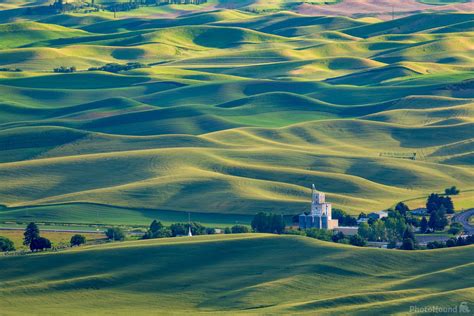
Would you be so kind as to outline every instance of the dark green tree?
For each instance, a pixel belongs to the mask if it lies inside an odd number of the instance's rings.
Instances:
[[[428,221],[424,215],[420,223],[420,231],[421,233],[425,233],[427,232],[429,227],[428,226]]]
[[[438,194],[434,193],[431,193],[428,197],[426,204],[426,206],[428,213],[431,213],[438,209],[439,207],[440,201],[439,203],[440,198]]]
[[[215,228],[207,227],[206,226],[206,231],[205,233],[209,235],[215,234],[216,232]]]
[[[284,232],[286,225],[284,221],[283,216],[275,214],[273,214],[271,220],[271,233],[281,234]]]
[[[358,236],[359,234],[362,238],[369,239],[369,238],[371,235],[371,229],[369,224],[365,222],[363,222],[359,225],[358,232]]]
[[[13,251],[15,250],[14,243],[8,238],[0,236],[0,251]]]
[[[24,239],[23,244],[26,245],[30,245],[33,240],[40,237],[40,232],[38,227],[34,222],[30,222],[32,223],[29,223],[25,230],[24,235]]]
[[[406,238],[410,239],[415,240],[415,236],[413,232],[410,228],[407,228],[404,233],[403,235],[403,239],[408,239]]]
[[[332,218],[338,220],[339,226],[357,226],[357,218],[352,216],[348,214],[344,211],[340,209],[334,208],[332,210]]]
[[[174,237],[179,236],[183,236],[187,235],[188,231],[188,226],[187,224],[179,223],[175,223],[170,226],[171,234]]]
[[[251,225],[252,229],[257,232],[270,232],[271,227],[268,219],[269,215],[263,212],[260,212],[256,214],[252,220]]]
[[[431,213],[444,207],[444,211],[449,214],[455,213],[454,212],[454,206],[451,197],[447,196],[445,197],[437,195],[439,194],[431,193],[427,200],[426,206],[429,213]]]
[[[86,237],[84,235],[76,234],[72,236],[70,240],[70,245],[73,246],[78,246],[86,243]]]
[[[446,242],[446,246],[449,247],[455,247],[457,243],[456,239],[450,238],[452,239],[448,239]]]
[[[191,225],[191,230],[193,235],[204,235],[208,232],[207,231],[206,227],[201,224],[196,222],[192,222]],[[186,232],[187,234],[187,229]]]
[[[125,239],[125,234],[123,230],[121,228],[117,227],[111,227],[113,228],[108,228],[106,231],[106,236],[107,236],[109,240],[120,241],[121,241]]]
[[[250,230],[247,226],[241,225],[235,225],[231,227],[231,231],[233,234],[242,233],[249,233],[250,231]]]
[[[414,250],[415,248],[415,244],[413,240],[414,239],[408,238],[404,238],[401,247],[401,249],[406,250]]]
[[[312,228],[311,229],[307,229],[305,230],[306,234],[307,237],[314,238],[319,240],[328,241],[332,241],[333,234],[332,231],[322,229]]]
[[[286,225],[284,221],[283,216],[275,214],[272,214],[261,212],[256,214],[252,220],[251,225],[253,230],[260,233],[273,233],[280,234],[284,232]]]
[[[448,232],[453,235],[456,235],[462,232],[463,231],[463,227],[462,224],[458,223],[452,223],[449,228]]]
[[[453,214],[454,212],[454,205],[452,201],[451,197],[448,196],[443,198],[441,204],[440,209],[442,205],[446,210],[446,213],[449,214]]]
[[[338,232],[334,234],[333,234],[331,238],[333,242],[337,242],[336,243],[346,238],[345,237],[345,236],[343,232]]]
[[[170,229],[166,228],[162,223],[156,220],[153,220],[147,232],[144,234],[143,239],[162,238],[171,236],[171,232]]]
[[[400,202],[396,205],[395,210],[398,211],[402,216],[406,217],[410,210],[408,206],[402,202]]]
[[[170,226],[170,234],[172,237],[181,236],[185,236],[188,234],[189,224],[183,223],[175,223]],[[192,222],[190,228],[191,226],[191,233],[194,235],[203,235],[207,234],[207,228],[204,226],[198,223],[194,222]]]
[[[151,224],[150,225],[149,230],[153,233],[155,234],[159,232],[163,227],[162,223],[157,221],[158,220],[153,220]]]
[[[371,226],[371,240],[378,241],[383,241],[387,240],[387,234],[384,221],[380,220],[376,220]]]
[[[436,210],[431,213],[430,216],[428,223],[428,226],[432,229],[437,231],[441,231],[445,229],[445,228],[448,223],[448,221],[446,217],[445,210],[444,206],[441,206],[439,210]]]
[[[31,251],[39,251],[52,248],[51,247],[51,243],[49,239],[42,237],[37,237],[31,241],[30,246]]]
[[[358,234],[355,234],[350,237],[349,241],[351,245],[362,247],[366,245],[366,239],[365,239]]]
[[[451,186],[453,187],[447,188],[445,190],[445,194],[448,195],[456,195],[460,193],[460,190],[457,189],[456,186]]]

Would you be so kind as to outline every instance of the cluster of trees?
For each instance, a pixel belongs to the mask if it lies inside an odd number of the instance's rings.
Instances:
[[[31,251],[41,251],[52,248],[51,240],[40,236],[40,231],[37,225],[33,221],[26,226],[24,233],[23,244],[29,247]],[[12,251],[16,250],[13,242],[9,239],[5,237],[0,236],[0,251]],[[86,243],[86,237],[80,234],[76,234],[71,237],[70,242],[70,246],[78,246],[82,244]]]
[[[442,248],[449,247],[453,247],[469,245],[474,244],[474,235],[470,235],[463,238],[464,237],[453,238],[449,239],[445,242],[441,241],[435,241],[427,243],[427,248],[430,249]]]
[[[128,2],[114,2],[106,3],[100,7],[110,11],[116,12],[121,11],[129,11],[138,8],[142,6],[156,6],[178,4],[191,4],[198,5],[202,4],[207,3],[207,0],[131,0]],[[96,6],[93,3],[92,6]]]
[[[9,239],[10,238],[0,236],[0,251],[4,252],[5,251],[14,251],[15,249],[14,243]]]
[[[115,73],[117,73],[121,71],[126,71],[139,68],[144,68],[148,67],[147,65],[137,62],[128,62],[130,63],[123,64],[113,63],[109,63],[103,66],[99,67],[92,67],[87,70],[92,71],[105,71]]]
[[[464,229],[463,225],[460,223],[454,222],[453,224],[452,222],[448,231],[450,234],[455,235],[460,234]]]
[[[367,222],[363,222],[359,225],[358,234],[364,240],[381,242],[385,240],[389,242],[388,248],[396,248],[397,242],[402,242],[401,249],[412,250],[416,248],[417,244],[413,230],[420,225],[420,221],[416,217],[412,216],[408,207],[408,206],[401,202],[396,205],[394,210],[388,209],[388,217],[376,220],[370,220]]]
[[[422,233],[426,233],[434,231],[443,231],[448,224],[447,214],[454,214],[454,206],[452,201],[449,196],[441,196],[435,193],[433,193],[428,197],[426,205],[427,211],[429,215],[429,220],[424,216],[421,221],[419,226]],[[457,190],[454,186],[453,189]],[[451,190],[452,188],[448,189]]]
[[[191,233],[194,235],[200,235],[215,234],[215,230],[214,228],[206,227],[200,224],[201,223],[192,222],[191,224],[179,223],[172,224],[170,227],[171,235],[171,237],[183,236],[188,234],[189,226],[191,229]]]
[[[442,210],[446,213],[449,214],[453,214],[454,212],[454,206],[450,196],[442,196],[435,193],[433,193],[428,197],[426,205],[427,210],[430,214],[436,211]]]
[[[77,71],[76,67],[74,66],[69,67],[63,66],[59,66],[61,67],[55,68],[53,69],[54,73],[72,73]]]
[[[225,231],[226,234],[232,233],[233,234],[246,233],[250,233],[251,231],[249,227],[244,225],[235,225],[230,228],[231,229],[227,228]]]
[[[445,229],[448,224],[448,220],[445,213],[439,211],[435,211],[430,214],[429,221],[424,215],[421,221],[419,226],[420,230],[420,233],[427,233],[437,231],[441,231],[445,230]],[[460,223],[452,223],[448,231],[451,234],[455,235],[460,233],[464,230]]]
[[[73,246],[79,246],[86,243],[86,237],[84,235],[76,234],[72,236],[70,240],[70,245]]]
[[[251,226],[254,231],[260,233],[269,233],[282,234],[285,230],[286,225],[284,219],[282,215],[273,214],[269,213],[261,212],[256,214],[251,222]]]
[[[293,230],[291,229],[286,231],[285,234],[298,235],[305,236],[307,237],[325,241],[338,243],[345,244],[349,244],[361,247],[366,246],[367,241],[358,234],[350,236],[346,236],[344,233],[331,230],[327,230],[314,228],[302,230]]]
[[[142,238],[145,239],[164,238],[169,237],[186,236],[188,233],[189,227],[191,228],[191,232],[193,236],[198,235],[206,235],[215,234],[216,232],[215,228],[210,227],[206,227],[199,223],[193,222],[191,224],[181,223],[176,223],[172,224],[168,227],[164,226],[160,221],[153,220],[149,227],[147,231]],[[225,228],[224,233],[226,234],[249,233],[250,231],[249,227],[242,225],[233,225],[235,226]]]
[[[456,186],[451,186],[453,187],[447,188],[445,190],[445,194],[448,195],[458,195],[460,192],[461,191],[457,189]]]
[[[125,233],[122,228],[118,227],[110,227],[112,228],[108,228],[105,233],[108,239],[114,241],[121,241],[125,240]]]
[[[171,237],[171,230],[167,227],[165,227],[162,223],[155,220],[153,220],[149,227],[149,228],[142,238],[145,239],[163,238],[167,237]]]
[[[40,251],[51,248],[51,243],[49,239],[40,236],[40,231],[38,227],[35,223],[31,222],[27,226],[24,233],[24,239],[23,244],[29,247],[31,251]]]
[[[154,6],[178,4],[192,4],[197,5],[207,3],[207,0],[130,0],[127,2],[122,2],[114,1],[106,2],[102,1],[102,5],[97,5],[94,0],[69,2],[65,0],[56,0],[48,6],[42,6],[28,7],[25,13],[28,15],[45,15],[75,11],[79,11],[86,13],[101,10],[105,10],[113,12],[128,11],[139,8],[142,6]]]
[[[396,209],[394,210],[388,210],[388,217],[376,220],[372,220],[367,222],[362,222],[359,226],[358,233],[361,237],[366,239],[370,241],[401,241],[403,238],[405,232],[410,226],[412,222],[411,215],[407,212],[401,212]]]
[[[340,209],[334,208],[332,211],[332,218],[338,220],[339,226],[357,226],[357,218],[348,214],[344,211]]]
[[[417,246],[415,236],[412,230],[408,227],[405,231],[403,235],[402,244],[400,248],[400,249],[407,250],[414,250]],[[392,245],[396,245],[396,242],[392,241],[390,246],[393,247],[395,247]]]
[[[129,11],[134,9],[138,9],[140,6],[140,4],[139,3],[130,1],[131,2],[115,2],[108,4],[104,5],[102,8],[108,11],[116,12],[123,11]]]
[[[22,70],[18,68],[0,68],[0,71],[7,72],[22,72]]]
[[[207,0],[144,0],[154,2],[160,5],[181,4],[192,4],[197,5],[207,3]]]

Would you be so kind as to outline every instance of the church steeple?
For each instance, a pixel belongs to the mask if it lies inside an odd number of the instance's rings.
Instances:
[[[188,236],[190,237],[194,236],[192,234],[191,227],[190,216],[190,212],[188,212]]]

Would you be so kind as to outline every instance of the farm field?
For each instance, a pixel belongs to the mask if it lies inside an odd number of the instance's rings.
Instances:
[[[473,152],[474,42],[473,13],[456,11],[421,13],[388,21],[372,18],[336,16],[317,16],[281,10],[282,1],[276,1],[278,10],[257,13],[246,8],[230,8],[216,1],[187,10],[148,15],[139,10],[173,10],[174,6],[150,7],[129,11],[136,16],[114,18],[104,12],[17,16],[13,9],[0,11],[0,140],[0,222],[33,220],[77,224],[115,224],[146,225],[155,217],[167,223],[185,220],[189,211],[197,221],[218,226],[248,222],[252,215],[262,210],[291,216],[307,210],[311,183],[328,195],[328,201],[352,214],[375,211],[455,185],[463,192],[474,189]],[[108,63],[124,64],[141,62],[143,67],[116,72],[99,70]],[[468,195],[462,195],[456,208],[463,209],[472,205]],[[74,73],[54,73],[53,68],[76,67]],[[343,3],[319,6],[327,9]],[[11,6],[19,5],[20,1],[10,1]]]
[[[174,312],[200,314],[316,314],[320,315],[375,314],[406,314],[412,305],[423,306],[438,305],[443,307],[456,306],[463,302],[472,302],[474,293],[471,286],[474,282],[474,255],[473,246],[427,251],[393,251],[352,247],[296,236],[250,235],[203,236],[144,241],[136,241],[85,247],[60,253],[18,257],[0,257],[0,271],[2,311],[10,315],[27,313],[33,305],[37,313],[60,314],[67,310],[80,314],[86,313],[143,314],[159,311],[165,314]]]
[[[474,191],[465,191],[467,192],[463,192],[458,195],[454,195],[450,196],[453,202],[456,207],[456,211],[460,211],[469,209],[474,208],[474,201],[473,197],[474,195]],[[406,204],[412,209],[421,208],[425,208],[426,206],[426,197],[422,197],[424,198],[415,199],[406,201],[405,205]]]
[[[41,234],[44,237],[50,240],[53,246],[58,246],[64,244],[69,244],[72,236],[76,234],[72,232],[58,232],[42,231]],[[23,245],[23,237],[24,239],[23,231],[19,230],[0,230],[0,236],[8,238],[14,243],[16,250],[27,249],[29,248]],[[106,239],[104,234],[96,233],[79,233],[86,237],[88,242],[91,242]]]
[[[74,0],[59,2],[43,0],[5,0],[0,2],[0,236],[10,239],[19,251],[31,247],[32,251],[0,253],[0,315],[86,315],[203,315],[407,315],[413,307],[474,308],[474,248],[471,237],[455,238],[472,232],[470,213],[445,216],[453,207],[449,200],[431,197],[429,220],[417,221],[402,204],[386,218],[361,225],[357,236],[353,227],[343,227],[345,234],[314,229],[295,229],[297,215],[310,211],[311,185],[325,193],[327,202],[351,215],[387,210],[402,201],[411,209],[424,207],[429,193],[450,192],[456,213],[474,208],[474,2],[467,0],[209,0],[200,4],[169,4],[123,0]],[[44,251],[49,246],[29,224],[28,247],[22,245],[24,227],[33,221],[58,250]],[[64,248],[77,232],[89,240],[83,247]],[[340,226],[355,226],[356,219],[339,212]],[[315,194],[313,208],[323,208],[324,195]],[[8,239],[0,240],[1,250],[11,250]],[[276,234],[246,233],[252,221],[252,231]]]
[[[167,211],[154,209],[130,208],[124,208],[98,204],[76,203],[71,204],[61,204],[53,205],[16,208],[8,211],[0,212],[0,222],[9,223],[9,219],[14,218],[25,224],[31,221],[36,221],[42,223],[55,223],[60,227],[62,222],[67,230],[71,225],[83,229],[88,230],[87,226],[80,225],[93,225],[97,224],[102,225],[131,225],[148,226],[153,219],[159,219],[162,223],[167,225],[178,222],[187,222],[189,213],[177,211]],[[199,212],[192,212],[192,220],[211,227],[225,227],[229,225],[238,223],[247,224],[251,222],[253,215],[245,214],[232,214]]]

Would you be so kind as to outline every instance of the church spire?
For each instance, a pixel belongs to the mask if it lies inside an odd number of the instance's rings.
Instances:
[[[192,237],[191,225],[190,218],[190,212],[188,212],[188,236],[191,237]]]

